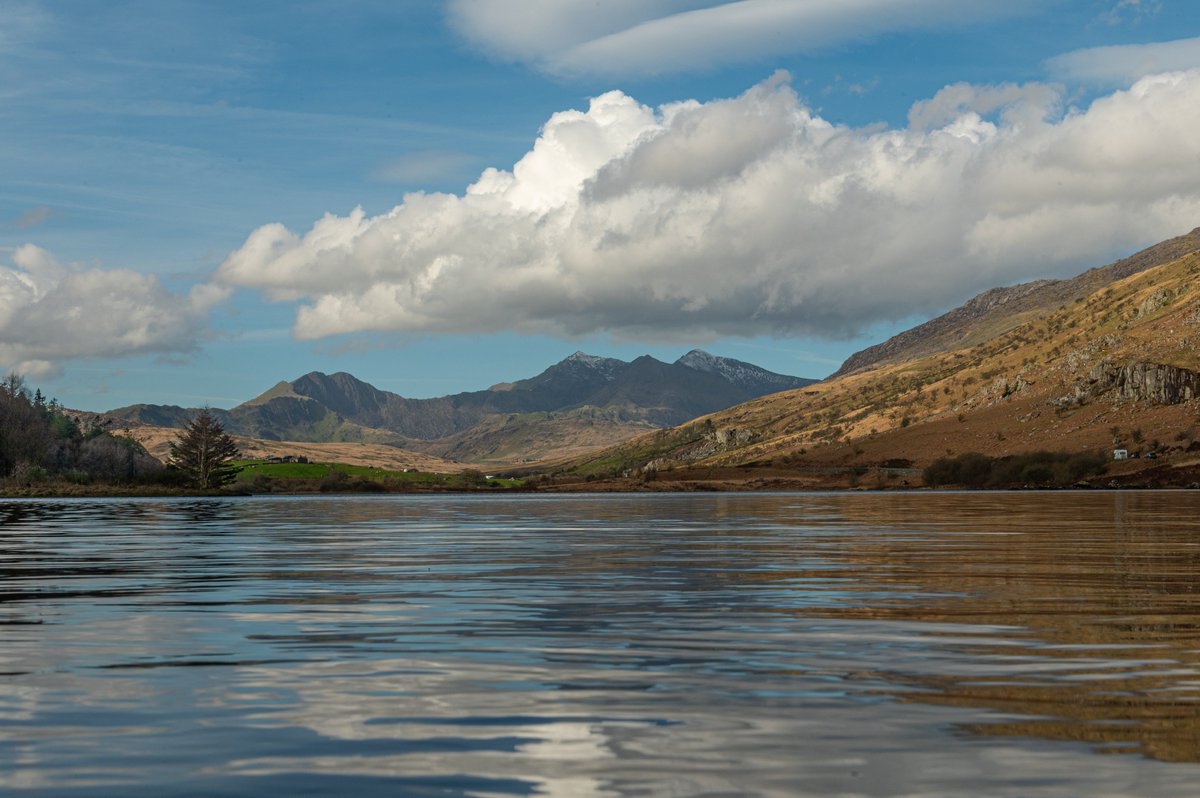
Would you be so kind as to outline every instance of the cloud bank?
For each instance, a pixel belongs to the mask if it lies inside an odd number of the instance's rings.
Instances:
[[[553,114],[528,153],[509,171],[489,169],[462,195],[413,193],[383,215],[327,215],[302,234],[273,223],[255,230],[218,268],[219,283],[260,289],[273,299],[299,301],[294,333],[304,339],[364,331],[482,332],[504,330],[565,335],[607,332],[626,337],[669,339],[722,335],[797,334],[850,337],[876,322],[936,311],[992,286],[1040,276],[1071,274],[1120,252],[1186,231],[1200,223],[1200,72],[1155,75],[1065,114],[1059,89],[1045,85],[951,86],[913,108],[907,129],[843,127],[822,119],[802,103],[781,74],[733,99],[681,102],[652,109],[617,91],[594,98],[587,110]]]
[[[471,42],[498,57],[528,63],[547,72],[625,75],[713,68],[713,64],[752,60],[786,53],[811,52],[846,41],[867,39],[891,31],[938,28],[1019,13],[1039,7],[1029,0],[1014,0],[1001,4],[988,0],[701,0],[497,0],[450,0],[447,7],[450,25]]]
[[[169,292],[157,277],[125,269],[106,270],[62,263],[45,249],[28,244],[14,250],[11,266],[0,265],[0,363],[6,368],[36,378],[49,378],[60,372],[61,360],[149,353],[172,353],[193,351],[205,332],[207,311],[229,294],[226,288],[201,284],[186,295]]]

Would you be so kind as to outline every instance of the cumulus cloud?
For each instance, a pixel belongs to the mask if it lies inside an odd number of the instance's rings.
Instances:
[[[1082,49],[1061,55],[1047,61],[1047,67],[1052,75],[1060,79],[1102,86],[1126,86],[1147,75],[1200,68],[1200,37],[1153,43],[1108,46]]]
[[[1200,71],[1153,76],[1077,110],[1062,111],[1061,90],[1045,85],[978,87],[955,85],[913,108],[908,128],[836,126],[805,107],[781,74],[735,98],[649,108],[618,91],[596,97],[587,110],[553,114],[528,153],[509,171],[489,169],[462,195],[413,193],[383,215],[327,215],[301,234],[275,223],[259,228],[219,266],[218,282],[261,289],[273,298],[300,301],[294,329],[301,339],[372,330],[433,331],[517,331],[569,335],[606,331],[624,336],[669,338],[767,334],[854,335],[872,323],[941,309],[988,287],[1034,277],[1071,274],[1113,254],[1194,228],[1200,218]]]
[[[591,0],[450,0],[447,13],[452,26],[472,42],[499,57],[525,62],[550,72],[614,75],[678,71],[787,53],[810,52],[846,41],[868,38],[890,31],[943,27],[1037,9],[1038,5],[1030,0],[1012,0],[1002,5],[989,0],[608,0],[602,4]]]
[[[28,243],[14,250],[11,266],[0,265],[0,364],[40,379],[58,374],[63,360],[155,352],[184,352],[193,350],[204,333],[206,316],[212,306],[228,297],[228,287],[203,284],[184,294],[170,292],[157,277],[125,269],[108,270],[63,263],[46,250]]]

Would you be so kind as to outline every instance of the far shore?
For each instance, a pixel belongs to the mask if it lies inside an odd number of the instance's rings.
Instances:
[[[220,489],[202,490],[156,484],[78,484],[51,480],[23,485],[0,485],[0,499],[85,498],[193,497],[198,498],[291,495],[387,496],[452,494],[461,495],[569,494],[722,492],[856,492],[1066,490],[1159,489],[1200,489],[1200,468],[1157,468],[1111,476],[1106,475],[1068,485],[1014,484],[974,487],[947,485],[932,488],[923,484],[919,469],[873,469],[867,471],[816,469],[807,472],[774,468],[682,469],[638,477],[585,478],[565,475],[531,479],[524,484],[512,486],[482,485],[476,486],[454,485],[389,487],[377,482],[360,481],[338,486],[306,484],[290,486],[276,482],[267,491],[256,486],[235,484]]]

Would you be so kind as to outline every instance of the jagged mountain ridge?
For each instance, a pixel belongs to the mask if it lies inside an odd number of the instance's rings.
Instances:
[[[647,426],[667,426],[776,390],[809,385],[813,380],[776,374],[744,362],[693,350],[670,365],[647,356],[629,362],[577,352],[533,377],[483,390],[427,399],[411,399],[375,387],[347,373],[311,373],[277,384],[262,394],[234,408],[214,412],[230,431],[251,437],[273,440],[382,442],[408,445],[445,440],[455,437],[455,452],[466,457],[470,449],[461,436],[490,418],[552,413],[533,426],[552,436],[554,425],[586,423],[590,427],[609,425],[624,438]],[[164,426],[182,426],[196,411],[174,406],[137,405],[108,412],[117,419]],[[489,423],[487,438],[495,449],[505,449],[495,423]],[[528,437],[530,425],[524,423],[522,435]],[[588,408],[606,411],[577,413]]]

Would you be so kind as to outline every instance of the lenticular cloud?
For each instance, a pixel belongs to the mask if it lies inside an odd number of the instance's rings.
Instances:
[[[604,332],[636,337],[783,334],[850,336],[874,322],[931,312],[992,286],[1034,277],[1063,275],[1200,223],[1200,71],[1150,76],[1081,110],[1062,110],[1060,91],[1047,85],[980,87],[958,84],[915,106],[908,128],[853,128],[831,124],[803,105],[781,73],[736,98],[645,107],[619,91],[596,97],[587,110],[553,114],[531,149],[510,171],[489,169],[461,195],[415,193],[383,215],[326,215],[302,235],[275,223],[260,227],[222,263],[216,279],[226,285],[259,288],[275,299],[300,302],[294,330],[301,339],[364,331],[517,331],[569,335]]]

